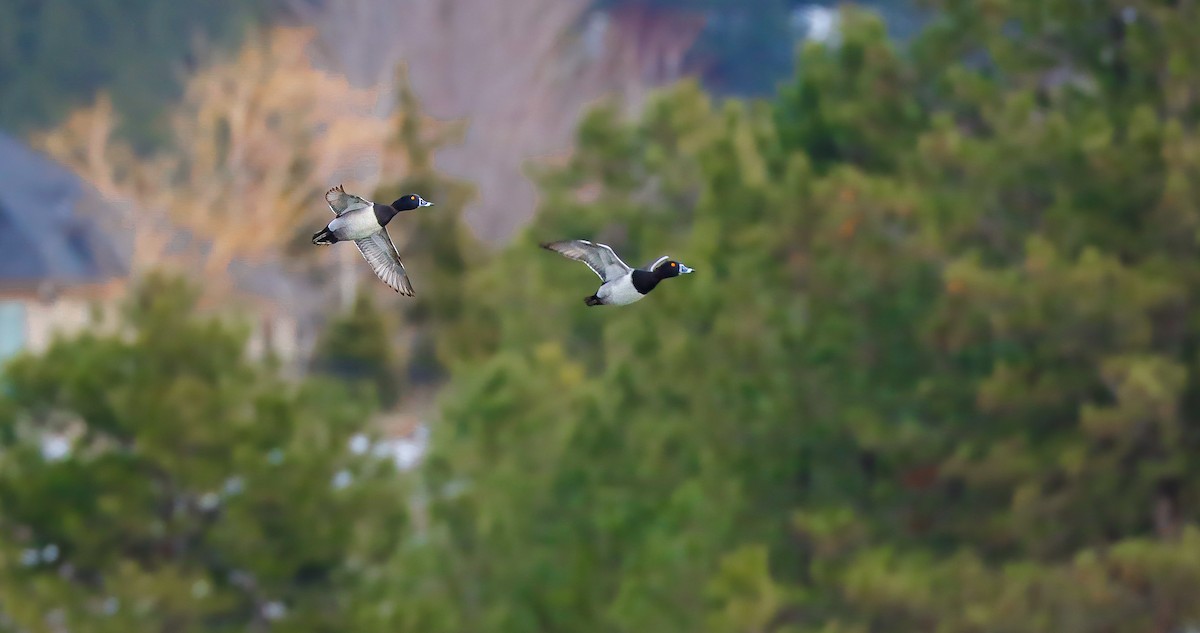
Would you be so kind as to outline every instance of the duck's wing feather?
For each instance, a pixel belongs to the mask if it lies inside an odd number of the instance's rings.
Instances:
[[[357,196],[345,192],[342,185],[341,184],[328,190],[325,195],[325,198],[332,211],[338,216],[354,210],[366,207],[371,207],[372,203]]]
[[[399,255],[386,230],[382,229],[368,237],[354,240],[360,251],[377,276],[392,289],[405,296],[414,296],[414,291]]]
[[[604,283],[629,273],[632,269],[621,260],[609,246],[584,240],[565,240],[548,243],[542,243],[542,247],[560,254],[570,259],[583,262],[597,274]]]
[[[664,262],[670,259],[670,255],[665,255],[660,257],[645,268],[645,270],[649,271],[653,271],[660,265]]]

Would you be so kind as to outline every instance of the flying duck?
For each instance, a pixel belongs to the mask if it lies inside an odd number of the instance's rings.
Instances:
[[[327,203],[336,216],[325,228],[313,235],[312,242],[323,246],[341,241],[353,241],[377,276],[395,291],[406,296],[414,296],[414,292],[399,255],[386,230],[386,225],[397,213],[434,205],[415,194],[408,194],[387,205],[378,204],[345,192],[341,184],[328,190],[325,195]]]
[[[570,259],[583,262],[601,278],[602,284],[594,295],[584,298],[587,306],[608,305],[626,305],[638,301],[655,288],[659,282],[665,279],[693,272],[691,268],[666,256],[661,257],[644,269],[633,269],[622,261],[609,246],[584,240],[567,240],[540,244],[543,248],[556,252]]]

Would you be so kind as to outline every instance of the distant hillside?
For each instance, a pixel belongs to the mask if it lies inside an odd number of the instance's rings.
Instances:
[[[464,143],[439,152],[436,164],[448,174],[474,183],[478,193],[465,218],[479,238],[492,243],[503,243],[531,217],[538,200],[527,172],[531,163],[561,158],[570,152],[581,115],[600,98],[615,98],[632,112],[638,109],[648,91],[688,75],[700,75],[710,92],[756,94],[772,92],[776,83],[792,75],[795,46],[806,33],[803,10],[836,3],[792,0],[513,0],[500,3],[490,0],[284,0],[291,13],[320,32],[322,64],[362,86],[379,85],[381,95],[391,94],[392,67],[405,62],[420,100],[434,117],[466,120],[469,126]],[[866,3],[896,14],[911,14],[911,0],[884,0]],[[396,24],[406,25],[402,37],[396,33]]]

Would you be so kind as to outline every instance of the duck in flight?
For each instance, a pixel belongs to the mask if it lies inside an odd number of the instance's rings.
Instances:
[[[415,194],[408,194],[387,205],[375,203],[345,192],[341,184],[328,190],[325,195],[327,203],[336,216],[325,228],[313,235],[312,242],[323,246],[341,241],[353,241],[377,276],[392,289],[405,296],[414,296],[414,291],[399,255],[385,227],[397,213],[434,205]]]
[[[634,269],[623,262],[609,246],[584,240],[567,240],[540,244],[543,248],[556,252],[567,258],[585,263],[590,268],[601,278],[602,284],[594,294],[584,299],[587,306],[608,305],[627,305],[640,300],[657,286],[660,281],[683,274],[693,273],[693,269],[666,256],[661,257],[644,269]]]

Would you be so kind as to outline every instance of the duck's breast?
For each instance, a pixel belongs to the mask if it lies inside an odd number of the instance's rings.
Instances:
[[[616,305],[624,305],[632,303],[641,299],[645,296],[637,290],[633,284],[631,275],[627,274],[617,279],[611,281],[604,284],[596,294],[604,303]]]

